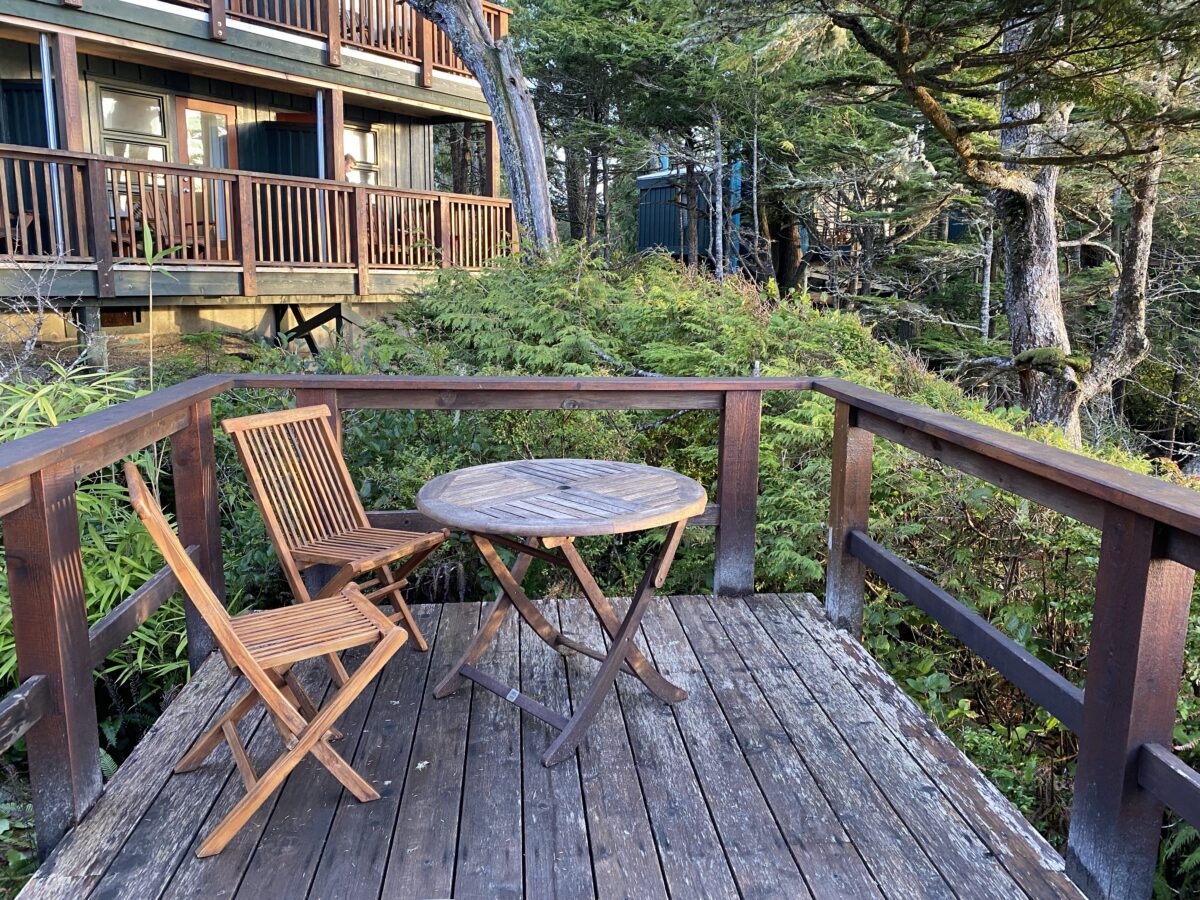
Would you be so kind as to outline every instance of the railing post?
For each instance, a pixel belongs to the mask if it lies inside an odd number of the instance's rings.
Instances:
[[[226,6],[226,0],[209,0],[210,28],[210,37],[214,40],[224,41],[227,37]]]
[[[256,212],[254,205],[252,178],[247,174],[238,174],[236,183],[237,211],[236,217],[239,253],[241,259],[243,286],[243,296],[252,297],[257,295],[257,253],[255,223]]]
[[[216,473],[211,401],[206,399],[191,405],[188,425],[171,437],[171,461],[179,536],[185,546],[196,544],[199,548],[196,564],[219,599],[225,600],[225,586],[218,487]],[[191,602],[185,599],[185,610],[190,668],[194,673],[216,648],[215,641],[208,627]]]
[[[1160,556],[1155,521],[1112,506],[1105,513],[1085,689],[1083,719],[1066,858],[1068,873],[1090,898],[1129,900],[1150,896],[1158,855],[1164,804],[1137,783],[1138,754],[1143,743],[1156,743],[1171,746],[1195,572]]]
[[[417,17],[416,40],[416,52],[420,66],[419,85],[424,88],[431,88],[433,83],[433,58],[435,42],[434,27],[431,21],[419,14],[413,14]]]
[[[325,388],[321,389],[296,389],[295,394],[297,407],[313,406],[323,404],[327,405],[330,410],[330,423],[337,441],[341,446],[343,436],[342,421],[339,405],[337,390],[332,388]]]
[[[436,242],[441,258],[440,266],[446,268],[453,265],[453,233],[450,214],[450,203],[444,195],[438,198],[438,210]]]
[[[335,67],[342,65],[341,38],[341,0],[325,0],[325,17],[327,33],[327,64]]]
[[[874,434],[857,427],[855,410],[847,403],[838,400],[836,405],[833,437],[825,601],[827,616],[836,626],[858,638],[862,634],[865,587],[865,566],[848,551],[848,533],[854,529],[866,531],[868,527]]]
[[[87,159],[84,174],[84,214],[89,243],[96,266],[97,280],[97,297],[108,298],[116,296],[113,268],[112,235],[109,214],[109,202],[106,184],[105,165],[101,159],[93,157]]]
[[[754,592],[754,581],[761,404],[761,391],[730,391],[725,394],[720,424],[717,488],[718,517],[715,548],[714,594],[740,597]]]
[[[359,296],[366,296],[369,292],[370,241],[368,195],[365,187],[357,186],[354,190],[353,199],[354,219],[352,232],[354,244],[354,259],[357,265],[357,292]]]
[[[20,680],[44,674],[51,695],[51,711],[34,725],[27,734],[29,764],[39,853],[44,857],[91,806],[101,792],[97,715],[91,662],[73,466],[67,462],[31,475],[31,502],[3,518],[3,534]]]

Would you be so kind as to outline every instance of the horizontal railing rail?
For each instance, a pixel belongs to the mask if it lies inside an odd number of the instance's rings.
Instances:
[[[292,376],[248,375],[201,377],[0,445],[0,506],[21,686],[0,703],[0,749],[27,738],[39,849],[46,854],[86,812],[100,792],[98,731],[91,672],[178,589],[178,581],[162,568],[99,622],[87,627],[75,492],[79,480],[164,439],[170,439],[179,531],[188,551],[220,597],[224,595],[211,400],[234,388],[271,389],[293,392],[299,405],[325,403],[332,409],[339,435],[343,409],[710,409],[719,415],[717,499],[694,523],[716,528],[715,590],[741,595],[753,591],[753,533],[758,464],[758,425],[762,391],[808,389],[810,379],[591,378],[587,379]],[[186,603],[189,661],[196,668],[213,649],[211,638],[195,611]],[[371,517],[390,524],[419,519],[416,511],[379,511]]]
[[[834,399],[835,410],[826,601],[829,616],[849,631],[860,632],[867,571],[895,588],[1081,738],[1067,857],[1072,876],[1094,896],[1139,896],[1152,876],[1164,803],[1192,822],[1200,819],[1200,776],[1170,749],[1200,529],[1200,498],[1193,491],[928,409],[833,378],[560,378],[235,375],[196,379],[0,446],[0,499],[22,687],[0,703],[0,744],[27,737],[41,847],[46,850],[86,811],[99,789],[94,699],[90,688],[91,668],[147,618],[177,587],[163,570],[89,631],[81,617],[84,606],[73,493],[79,479],[169,436],[182,537],[219,594],[223,589],[210,399],[230,389],[280,390],[294,394],[299,405],[326,403],[339,430],[343,410],[627,409],[716,411],[720,418],[716,496],[697,525],[716,525],[714,592],[752,592],[761,403],[764,392],[815,390]],[[869,512],[873,443],[877,437],[894,442],[1103,530],[1086,685],[1081,689],[870,536]],[[372,520],[399,528],[425,524],[415,510],[372,512]],[[194,663],[211,647],[199,619],[188,617]]]
[[[336,181],[167,163],[150,163],[97,155],[0,145],[0,260],[47,262],[55,260],[96,267],[100,297],[115,296],[114,266],[143,264],[149,255],[158,254],[156,265],[233,268],[242,271],[242,294],[255,296],[259,268],[357,270],[357,294],[369,293],[371,269],[430,269],[453,265],[476,270],[518,250],[511,201],[500,198],[350,184]]]
[[[1090,896],[1130,898],[1147,896],[1154,876],[1164,804],[1200,827],[1200,775],[1171,752],[1191,601],[1200,557],[1200,496],[1195,491],[891,397],[838,379],[817,378],[813,388],[836,401],[826,598],[828,616],[851,633],[861,634],[866,574],[871,572],[919,608],[1079,737],[1079,754],[1066,857],[1070,874]],[[873,438],[886,439],[1102,531],[1085,686],[1081,689],[868,535]]]
[[[447,35],[402,0],[168,0],[176,4],[209,11],[210,37],[215,40],[227,40],[227,19],[232,18],[258,25],[277,28],[310,38],[323,38],[327,46],[327,61],[330,66],[340,66],[342,44],[418,64],[421,69],[420,83],[425,87],[432,87],[432,71],[436,69],[472,78],[471,72],[456,53]],[[499,39],[507,35],[510,10],[505,6],[485,0],[481,8],[493,38]]]

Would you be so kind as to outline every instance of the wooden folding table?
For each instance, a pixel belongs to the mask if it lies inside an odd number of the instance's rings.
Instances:
[[[418,510],[444,526],[468,533],[502,588],[487,613],[483,624],[457,663],[435,689],[435,697],[446,697],[469,680],[497,694],[560,731],[542,758],[547,767],[567,758],[579,743],[620,671],[635,676],[660,699],[672,704],[686,699],[686,692],[663,677],[633,642],[639,625],[656,589],[663,585],[687,520],[704,510],[708,495],[699,483],[671,470],[621,462],[567,459],[504,462],[467,468],[432,479],[417,493]],[[476,668],[512,608],[545,642],[560,653],[578,652],[602,662],[583,699],[569,718]],[[640,531],[667,525],[667,534],[646,572],[621,621],[573,546],[577,537]],[[564,635],[543,616],[520,587],[533,558],[561,566],[571,571],[612,640],[607,654]],[[510,570],[497,553],[497,545],[517,552]]]

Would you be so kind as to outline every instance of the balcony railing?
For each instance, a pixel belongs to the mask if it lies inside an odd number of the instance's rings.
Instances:
[[[337,66],[341,61],[341,46],[345,44],[416,64],[421,68],[422,86],[431,87],[433,69],[470,77],[470,72],[456,53],[445,33],[401,0],[170,0],[177,4],[209,11],[212,37],[221,41],[227,37],[227,17],[326,40],[328,47],[329,64]],[[483,2],[484,15],[494,38],[507,35],[510,10],[495,3]]]
[[[45,262],[58,260],[96,266],[101,296],[112,296],[113,265],[144,258],[147,235],[154,251],[170,250],[160,262],[165,266],[239,267],[244,275],[243,293],[253,296],[258,268],[355,269],[359,275],[358,293],[367,294],[369,269],[432,269],[449,266],[480,268],[493,259],[513,252],[516,245],[511,203],[503,199],[356,185],[333,181],[177,165],[0,145],[0,261]]]
[[[835,403],[826,604],[830,618],[854,634],[861,628],[865,576],[868,569],[910,600],[1080,737],[1067,856],[1069,871],[1092,897],[1145,897],[1154,871],[1164,805],[1200,826],[1200,775],[1173,753],[1172,738],[1195,569],[1200,563],[1200,500],[1194,492],[831,378],[760,379],[387,377],[242,375],[202,377],[0,446],[0,507],[21,685],[0,703],[0,748],[26,734],[39,843],[44,853],[87,811],[101,790],[92,669],[177,589],[175,578],[164,569],[90,630],[84,617],[84,585],[75,495],[78,480],[169,437],[180,535],[218,595],[224,592],[211,399],[234,388],[291,391],[299,405],[327,404],[339,426],[345,409],[435,410],[494,409],[712,409],[719,414],[716,503],[693,524],[716,527],[714,594],[740,596],[753,592],[760,411],[764,391],[818,391]],[[886,533],[870,534],[871,452],[876,439],[891,441],[1102,530],[1085,690],[1073,684],[885,548]],[[189,614],[189,657],[197,666],[213,647],[202,621]],[[377,524],[410,527],[419,512],[374,513]]]

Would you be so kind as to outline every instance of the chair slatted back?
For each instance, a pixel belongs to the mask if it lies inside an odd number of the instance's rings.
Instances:
[[[231,644],[242,646],[232,627],[229,614],[187,552],[133,463],[126,462],[123,469],[133,507],[185,592],[221,645]]]
[[[319,405],[226,420],[222,425],[233,438],[256,499],[263,511],[273,535],[278,535],[287,551],[368,525],[366,515],[329,422],[330,411],[327,406]]]
[[[276,698],[279,690],[233,629],[231,616],[190,557],[133,463],[127,462],[123,467],[132,505],[189,599],[212,631],[217,644],[224,653],[228,662],[239,670],[262,696]],[[282,714],[295,726],[296,721],[283,710]],[[284,699],[279,694],[276,704]],[[298,728],[304,726],[301,718]]]

